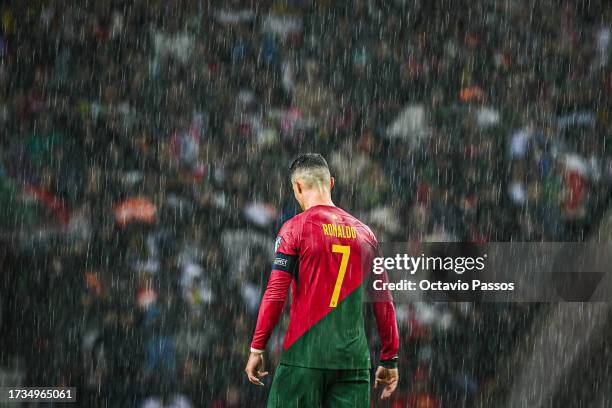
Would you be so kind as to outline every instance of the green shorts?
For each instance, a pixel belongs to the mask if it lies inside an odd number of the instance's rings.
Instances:
[[[370,370],[366,369],[343,370],[308,368],[280,364],[276,371],[269,395],[267,407],[271,408],[370,408]]]

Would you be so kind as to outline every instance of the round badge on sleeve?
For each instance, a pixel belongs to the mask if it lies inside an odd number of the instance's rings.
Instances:
[[[276,239],[274,252],[277,252],[279,247],[280,247],[282,241],[282,237],[278,236]]]

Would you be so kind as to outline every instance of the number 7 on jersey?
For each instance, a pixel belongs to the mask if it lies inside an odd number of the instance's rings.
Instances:
[[[350,254],[350,246],[346,245],[340,245],[332,244],[332,253],[341,253],[342,255],[338,275],[330,302],[329,307],[336,308],[342,285],[347,267]]]

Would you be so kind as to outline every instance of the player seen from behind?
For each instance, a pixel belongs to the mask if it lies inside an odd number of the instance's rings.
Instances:
[[[370,404],[370,359],[364,325],[364,310],[366,283],[374,257],[378,256],[378,246],[375,236],[367,226],[348,213],[334,205],[330,196],[334,183],[325,160],[320,154],[305,154],[298,157],[290,166],[290,175],[295,197],[303,212],[289,220],[280,229],[276,241],[276,253],[267,287],[261,303],[250,355],[245,370],[250,382],[262,386],[261,378],[265,376],[263,354],[270,336],[279,319],[291,285],[290,321],[284,340],[284,348],[279,366],[276,371],[268,399],[268,407],[299,407],[368,408]],[[382,347],[379,366],[376,371],[375,386],[385,385],[380,398],[386,399],[394,392],[398,381],[397,356],[399,341],[394,308],[390,296],[387,292],[382,299],[378,297],[372,304]]]

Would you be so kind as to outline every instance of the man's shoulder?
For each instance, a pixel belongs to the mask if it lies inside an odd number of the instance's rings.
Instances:
[[[292,254],[297,251],[298,244],[301,238],[301,232],[303,223],[302,220],[302,213],[294,216],[284,222],[278,232],[276,237],[275,248],[275,252],[280,251],[287,254]]]
[[[345,215],[346,219],[350,220],[351,226],[361,230],[365,235],[368,240],[374,244],[376,244],[377,240],[375,235],[367,224],[355,216],[351,214],[345,210],[338,207],[339,210]]]
[[[373,235],[372,231],[371,230],[367,224],[360,219],[358,218],[354,215],[343,209],[340,209],[343,213],[357,225],[365,229],[371,234]]]
[[[304,212],[297,214],[290,218],[285,221],[284,222],[279,230],[278,235],[282,235],[288,233],[294,233],[300,229],[303,224],[304,218]]]

